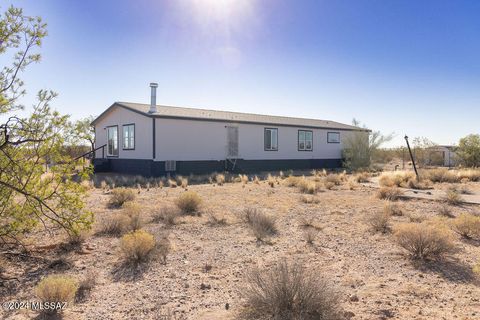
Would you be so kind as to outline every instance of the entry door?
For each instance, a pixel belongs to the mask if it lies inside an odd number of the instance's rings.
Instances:
[[[226,126],[227,132],[227,158],[234,158],[238,157],[239,145],[239,138],[238,127],[230,126]]]

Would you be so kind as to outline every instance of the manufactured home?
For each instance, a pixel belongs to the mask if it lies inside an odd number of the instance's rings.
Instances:
[[[332,121],[231,112],[156,105],[156,92],[157,84],[151,83],[151,104],[115,102],[91,123],[95,129],[95,156],[94,163],[96,172],[111,172],[152,176],[160,176],[168,174],[196,174],[226,171],[245,173],[251,172],[296,169],[336,168],[342,166],[342,150],[345,139],[355,131],[367,132],[365,129]]]

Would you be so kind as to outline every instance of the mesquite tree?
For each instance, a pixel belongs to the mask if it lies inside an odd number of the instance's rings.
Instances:
[[[58,227],[62,228],[70,234],[75,234],[91,225],[93,217],[91,213],[85,210],[84,197],[86,189],[79,181],[88,175],[90,168],[82,168],[63,151],[66,140],[72,131],[68,116],[59,114],[51,108],[50,103],[57,96],[54,92],[43,90],[37,94],[37,101],[29,116],[20,116],[19,111],[23,109],[19,102],[19,98],[26,94],[20,75],[30,63],[39,62],[40,56],[37,51],[46,35],[46,26],[39,17],[31,17],[24,15],[22,9],[10,7],[0,16],[0,54],[6,58],[13,57],[11,63],[3,67],[0,73],[0,242],[8,242],[12,239],[18,240],[20,236],[40,225],[48,229]]]

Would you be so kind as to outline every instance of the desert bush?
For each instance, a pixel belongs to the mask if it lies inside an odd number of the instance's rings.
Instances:
[[[188,179],[186,178],[180,178],[180,186],[184,189],[186,189],[188,186]]]
[[[248,176],[244,174],[245,175],[239,174],[239,177],[238,177],[241,183],[243,184],[247,184],[249,180]]]
[[[158,212],[154,214],[153,219],[154,222],[158,222],[161,221],[167,226],[172,226],[177,224],[177,219],[180,215],[179,209],[177,207],[171,206],[165,206],[160,208]]]
[[[306,228],[304,231],[304,236],[305,240],[308,244],[312,245],[315,240],[317,236],[319,231],[317,229],[313,228]]]
[[[167,182],[168,187],[172,188],[176,188],[177,186],[177,182],[173,179],[168,179]]]
[[[171,244],[169,238],[168,240],[168,236],[162,236],[158,242],[156,244],[155,251],[162,259],[162,263],[165,264],[166,264],[167,260],[167,257],[171,249]]]
[[[467,169],[465,170],[459,170],[457,174],[461,182],[463,180],[466,181],[479,182],[480,180],[480,169]]]
[[[256,184],[260,184],[260,178],[259,180],[258,176],[255,175],[254,180],[253,178],[253,183]]]
[[[75,301],[78,302],[84,302],[87,297],[96,285],[97,283],[97,277],[98,275],[94,272],[90,272],[86,274],[86,275],[79,283],[77,291],[75,297]]]
[[[479,277],[480,277],[480,261],[478,262],[477,262],[475,266],[472,269],[473,273]]]
[[[480,217],[470,214],[462,214],[454,219],[451,224],[454,231],[463,237],[468,239],[475,238],[480,238]]]
[[[119,188],[115,188],[117,189],[113,189],[111,193],[111,197],[109,201],[109,206],[114,208],[118,208],[123,206],[126,202],[133,201],[135,198],[135,194],[132,189]]]
[[[377,197],[380,199],[388,200],[393,201],[398,200],[403,194],[403,192],[397,187],[381,187],[377,192]]]
[[[306,179],[302,179],[298,184],[299,191],[302,193],[311,194],[315,194],[317,191],[317,186],[315,182],[314,181],[310,181]]]
[[[225,182],[225,175],[221,174],[217,174],[215,177],[215,182],[220,186],[222,186]]]
[[[456,189],[452,188],[449,188],[446,192],[444,198],[443,196],[443,200],[447,203],[451,205],[458,205],[462,203],[462,198],[461,196]]]
[[[322,228],[318,223],[315,218],[311,217],[301,217],[299,220],[299,226],[302,228],[306,229],[313,228],[311,229],[321,230]]]
[[[450,235],[446,229],[437,226],[429,225],[424,222],[422,223],[406,223],[399,226],[398,227],[395,233],[396,240],[399,245],[406,250],[407,250],[412,258],[417,259],[425,260],[442,258],[445,255],[450,253],[455,249]]]
[[[129,221],[128,230],[134,231],[142,228],[144,224],[144,220],[142,216],[142,210],[139,204],[132,202],[131,202],[124,205],[124,209],[123,213],[127,216]]]
[[[321,200],[317,197],[312,195],[302,195],[300,198],[301,202],[309,204],[318,204],[320,201]]]
[[[460,179],[456,172],[445,168],[437,168],[435,169],[431,169],[422,171],[421,174],[423,177],[435,183],[455,183],[460,181]]]
[[[359,172],[361,173],[357,173],[354,177],[354,181],[356,181],[358,183],[366,183],[370,181],[370,178],[371,176],[369,172]]]
[[[269,216],[255,208],[247,208],[244,212],[244,219],[251,227],[257,240],[262,240],[267,237],[277,234],[278,232],[275,219],[273,217]]]
[[[340,303],[338,294],[333,291],[325,279],[316,272],[307,271],[302,265],[296,264],[288,265],[285,261],[264,269],[254,268],[247,274],[246,287],[242,292],[247,302],[247,308],[243,311],[247,319],[299,319],[304,320],[327,319],[342,319],[342,314],[339,307]]]
[[[301,177],[293,176],[288,176],[285,180],[286,185],[289,187],[294,187],[298,186],[298,184],[303,180]]]
[[[416,176],[413,172],[405,171],[398,171],[394,172],[386,172],[381,175],[379,179],[380,186],[387,187],[410,187],[415,186],[416,180]]]
[[[72,302],[76,294],[78,287],[77,281],[70,277],[62,275],[50,275],[41,280],[38,284],[35,289],[36,296],[43,302],[55,303]],[[56,312],[56,310],[51,310],[52,314]]]
[[[121,251],[124,258],[126,262],[137,263],[147,261],[154,249],[156,244],[155,239],[151,234],[143,230],[138,230],[127,234],[122,237],[120,244]]]
[[[438,207],[438,213],[441,217],[442,216],[450,218],[453,218],[454,216],[450,207],[446,205],[442,205]]]
[[[208,222],[210,225],[215,226],[222,226],[227,225],[227,220],[224,215],[215,214],[214,212],[210,211],[208,213],[207,211]]]
[[[100,228],[96,234],[114,236],[119,236],[128,231],[130,221],[126,215],[122,214],[116,214],[105,218],[101,221]]]
[[[471,134],[460,139],[456,152],[457,155],[462,162],[468,167],[480,167],[480,134]]]
[[[328,190],[332,190],[335,186],[336,185],[332,182],[326,181],[324,181],[324,187]]]
[[[384,206],[384,213],[391,216],[401,216],[403,215],[403,211],[400,205],[396,203],[388,202],[386,202]]]
[[[388,233],[390,230],[390,221],[391,217],[390,213],[384,210],[385,211],[381,211],[375,212],[369,216],[368,220],[367,220],[369,224],[374,232]]]
[[[341,185],[342,181],[342,177],[338,174],[328,174],[324,179],[325,183],[328,183],[333,184],[336,186]]]
[[[175,202],[176,206],[181,210],[183,214],[191,215],[197,213],[201,203],[201,199],[200,197],[196,192],[192,191],[187,191],[183,193],[175,200]]]
[[[270,174],[268,174],[267,178],[267,182],[269,186],[273,188],[275,187],[276,179]]]
[[[410,213],[409,212],[408,217],[409,221],[413,223],[420,223],[424,221],[425,221],[426,217],[420,214]]]

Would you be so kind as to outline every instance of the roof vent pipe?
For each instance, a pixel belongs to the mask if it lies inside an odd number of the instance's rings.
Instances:
[[[156,101],[156,89],[158,86],[158,84],[156,83],[150,83],[151,93],[151,101],[149,113],[155,113],[157,112]]]

